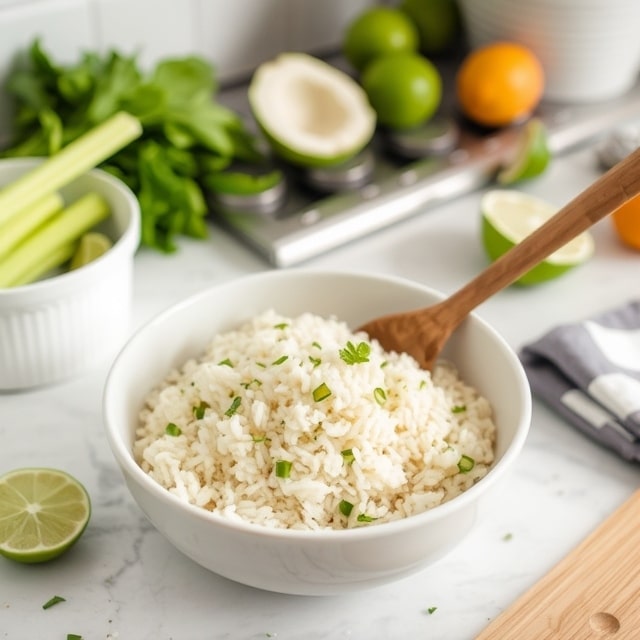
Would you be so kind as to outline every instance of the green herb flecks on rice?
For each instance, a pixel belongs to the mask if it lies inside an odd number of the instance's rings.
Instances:
[[[134,447],[136,458],[144,471],[177,497],[225,517],[270,527],[309,530],[372,526],[424,512],[457,496],[485,476],[494,459],[495,427],[489,402],[462,380],[453,365],[441,363],[430,373],[423,370],[406,354],[388,353],[362,333],[354,335],[345,323],[307,313],[291,319],[269,310],[235,330],[213,337],[203,354],[172,373],[151,393],[141,414]]]

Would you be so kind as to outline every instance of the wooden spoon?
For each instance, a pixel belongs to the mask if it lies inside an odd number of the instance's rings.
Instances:
[[[372,339],[377,339],[385,350],[407,353],[414,357],[423,368],[430,370],[451,334],[472,310],[491,296],[511,284],[522,275],[571,240],[640,192],[640,147],[616,165],[561,209],[556,214],[455,293],[441,302],[425,308],[380,317],[363,325],[360,330],[367,332]]]

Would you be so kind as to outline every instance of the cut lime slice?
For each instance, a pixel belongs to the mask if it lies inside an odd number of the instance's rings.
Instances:
[[[91,509],[89,496],[84,488],[75,478],[60,470],[43,468],[25,468],[9,472],[0,478],[0,555],[25,563],[39,563],[53,559],[68,550],[79,538],[85,529],[90,517]]]
[[[551,152],[549,148],[547,131],[543,122],[535,117],[525,125],[520,136],[513,159],[502,167],[496,177],[498,183],[502,185],[509,185],[539,176],[545,171],[551,160]]]
[[[482,241],[487,254],[492,261],[500,257],[545,222],[557,212],[557,208],[545,201],[525,193],[513,190],[490,190],[481,198],[482,228]],[[588,260],[594,254],[594,242],[590,233],[583,232],[518,279],[517,284],[528,285],[537,284],[558,277],[570,269]]]
[[[114,244],[109,237],[102,233],[96,232],[89,232],[84,234],[81,238],[77,248],[71,260],[70,269],[76,269],[82,267],[106,253]]]

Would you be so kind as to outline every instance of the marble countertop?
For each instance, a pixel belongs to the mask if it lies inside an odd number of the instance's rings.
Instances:
[[[150,525],[130,497],[110,451],[102,429],[101,394],[110,362],[105,362],[78,379],[44,389],[0,395],[0,473],[22,466],[49,466],[67,470],[83,482],[92,497],[92,519],[82,539],[65,556],[47,564],[26,566],[0,558],[0,640],[64,640],[68,634],[79,634],[86,640],[194,640],[267,638],[321,640],[420,638],[471,640],[619,506],[639,486],[639,467],[625,462],[583,436],[536,400],[530,433],[517,465],[481,504],[480,520],[458,548],[424,571],[387,586],[342,597],[291,597],[260,591],[227,581],[200,567],[171,547]],[[479,193],[474,193],[306,263],[301,268],[342,268],[400,275],[452,293],[486,265],[479,237]],[[639,254],[621,246],[608,219],[595,226],[596,254],[588,263],[557,280],[534,288],[508,288],[481,306],[476,312],[495,326],[515,349],[559,323],[581,319],[621,304],[638,294]],[[211,285],[269,268],[259,257],[215,227],[207,241],[182,241],[178,252],[168,257],[141,249],[136,258],[133,329],[170,304]],[[521,188],[561,205],[596,178],[600,171],[593,150],[583,149],[555,161],[545,175]],[[41,606],[56,594],[67,601],[44,611]]]

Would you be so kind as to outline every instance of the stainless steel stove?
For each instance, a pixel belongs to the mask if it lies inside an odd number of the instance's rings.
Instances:
[[[409,136],[392,138],[379,134],[367,151],[350,165],[337,171],[302,172],[285,167],[286,182],[258,203],[237,202],[214,207],[213,218],[257,252],[275,267],[289,267],[413,216],[425,214],[436,204],[462,195],[490,183],[502,163],[513,153],[519,132],[518,125],[492,132],[481,130],[465,122],[457,113],[450,85],[454,74],[445,65],[441,70],[446,91],[441,111],[429,130],[420,132],[427,140]],[[640,118],[640,84],[624,96],[613,101],[589,104],[563,105],[542,103],[536,114],[547,125],[552,153],[557,156],[590,141],[620,125]],[[246,98],[246,86],[223,92],[221,98],[250,121],[251,117]]]

